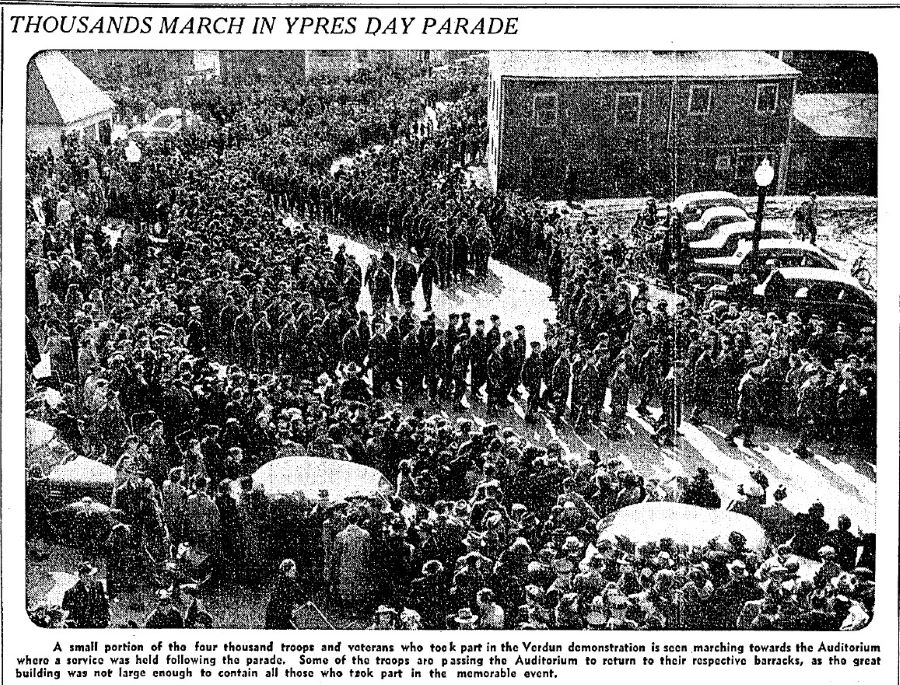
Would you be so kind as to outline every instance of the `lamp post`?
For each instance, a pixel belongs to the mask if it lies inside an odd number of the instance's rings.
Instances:
[[[765,202],[767,188],[772,182],[774,178],[775,172],[767,157],[765,157],[755,171],[754,176],[758,189],[758,201],[753,236],[752,247],[753,255],[751,263],[756,270],[759,266],[759,248],[762,235],[762,226],[764,214]]]

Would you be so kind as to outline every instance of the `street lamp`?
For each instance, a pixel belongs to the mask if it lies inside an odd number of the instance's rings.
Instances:
[[[752,263],[754,267],[758,269],[759,265],[759,248],[762,235],[762,227],[764,212],[766,192],[768,187],[774,179],[775,171],[767,156],[762,161],[755,171],[754,176],[758,189],[758,201],[754,228],[752,248],[753,254]]]

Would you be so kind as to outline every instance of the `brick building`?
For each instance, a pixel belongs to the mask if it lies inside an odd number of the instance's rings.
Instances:
[[[791,137],[793,100],[799,71],[763,51],[506,51],[490,53],[488,174],[495,190],[514,190],[548,199],[562,198],[570,186],[576,196],[591,197],[635,196],[650,192],[662,198],[690,191],[716,189],[748,194],[754,191],[753,171],[764,156],[777,168],[776,193],[784,190]]]

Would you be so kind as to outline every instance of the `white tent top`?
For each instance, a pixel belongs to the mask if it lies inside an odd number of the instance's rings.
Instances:
[[[617,538],[622,537],[637,545],[649,542],[658,542],[663,538],[670,538],[677,544],[704,546],[714,537],[726,546],[729,534],[734,531],[741,533],[745,538],[748,549],[764,554],[768,545],[766,533],[756,521],[744,515],[721,509],[709,509],[685,504],[665,502],[653,502],[627,506],[611,514],[603,520],[598,535],[598,539],[606,539],[616,544]]]
[[[83,456],[78,456],[73,460],[56,467],[49,473],[48,478],[51,484],[65,483],[78,484],[114,484],[116,477],[116,472],[114,468]]]
[[[68,125],[114,110],[115,106],[112,100],[79,69],[59,51],[44,51],[35,56],[28,65],[27,94],[27,111],[26,120],[28,125]]]
[[[356,495],[370,496],[390,491],[390,484],[380,472],[373,468],[361,464],[333,459],[301,456],[289,456],[275,459],[265,464],[252,475],[254,483],[261,486],[266,495],[273,497],[284,495],[302,495],[313,502],[317,499],[320,490],[328,490],[330,501],[341,501]]]
[[[557,79],[666,79],[681,77],[694,80],[709,79],[797,78],[801,72],[763,51],[563,51],[542,51],[491,51],[490,56],[490,72],[503,77]]]

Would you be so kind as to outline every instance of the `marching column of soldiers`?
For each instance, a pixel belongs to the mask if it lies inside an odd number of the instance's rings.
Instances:
[[[485,405],[487,416],[494,416],[522,399],[526,421],[533,424],[543,411],[557,424],[568,414],[573,429],[580,431],[604,425],[610,439],[622,439],[629,398],[636,385],[642,386],[638,412],[649,416],[648,403],[659,403],[664,410],[656,423],[658,440],[670,445],[680,423],[684,401],[683,364],[675,360],[672,319],[662,301],[650,315],[649,340],[636,346],[632,338],[640,335],[643,318],[634,316],[647,305],[643,287],[633,299],[619,276],[599,288],[587,280],[578,293],[569,294],[564,303],[576,302],[560,313],[574,325],[566,326],[545,321],[544,341],[527,341],[523,324],[505,330],[498,315],[473,320],[470,312],[450,312],[446,326],[440,326],[430,303],[438,270],[430,252],[417,268],[406,254],[374,253],[364,272],[341,244],[332,258],[332,270],[343,294],[333,324],[314,327],[312,332],[337,336],[332,342],[322,341],[321,348],[338,350],[317,368],[332,375],[340,371],[344,377],[342,392],[364,393],[359,399],[383,398],[388,391],[397,391],[405,402],[450,403],[455,411],[465,410],[464,399]],[[355,312],[360,295],[360,280],[370,290],[373,312],[371,323],[366,312]],[[426,306],[421,318],[415,312],[411,297],[416,287],[421,287]],[[361,382],[371,372],[371,385]],[[604,413],[609,393],[609,419]],[[705,408],[700,402],[694,413]]]

